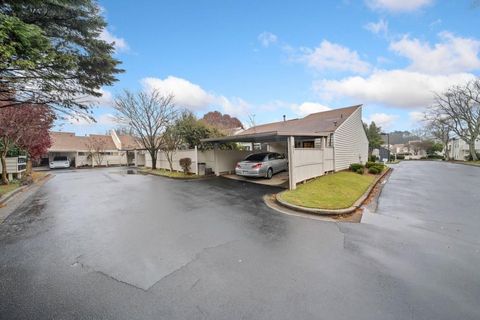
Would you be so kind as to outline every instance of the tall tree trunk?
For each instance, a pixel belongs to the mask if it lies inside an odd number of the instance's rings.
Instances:
[[[27,160],[26,167],[25,176],[27,177],[31,175],[32,173],[32,161],[30,157],[29,156]]]
[[[152,168],[153,170],[157,169],[157,165],[156,167],[157,161],[157,150],[154,151],[150,150],[149,149],[150,156],[151,154],[152,164]]]
[[[477,139],[471,139],[474,141],[470,141],[469,144],[469,150],[471,157],[473,161],[477,161],[478,159],[476,152],[475,145],[475,140]]]
[[[8,185],[9,183],[9,182],[7,174],[6,156],[6,150],[4,153],[3,151],[1,155],[2,173],[1,177],[2,183]]]
[[[171,153],[167,152],[166,154],[168,162],[169,162],[170,171],[172,172],[174,171],[173,166],[173,152]]]

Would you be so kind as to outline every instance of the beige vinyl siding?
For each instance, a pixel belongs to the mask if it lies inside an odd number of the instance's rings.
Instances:
[[[25,169],[18,170],[18,164],[19,166],[18,160],[19,162],[18,157],[7,157],[6,160],[6,169],[7,173],[17,173],[25,171]],[[0,172],[2,169],[2,165],[0,161]]]
[[[335,171],[347,169],[351,163],[365,163],[368,159],[368,140],[363,127],[362,118],[362,108],[360,107],[346,120],[341,124],[334,134],[334,145],[335,167]]]

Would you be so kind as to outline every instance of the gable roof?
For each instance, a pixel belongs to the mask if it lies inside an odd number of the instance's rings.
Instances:
[[[72,132],[57,132],[51,131],[50,136],[52,141],[52,145],[49,149],[49,151],[88,151],[88,145],[90,141],[90,137],[94,138],[99,139],[104,142],[104,150],[117,150],[117,149],[111,136],[109,135],[99,135],[81,136],[77,136]]]
[[[316,137],[325,136],[336,131],[346,119],[348,119],[354,112],[362,107],[362,105],[356,105],[352,106],[310,114],[303,118],[276,122],[260,125],[250,128],[238,134],[226,137],[222,137],[202,139],[203,142],[254,142],[260,140],[264,141],[271,140],[277,140],[281,137],[291,136],[304,137]]]
[[[122,150],[132,150],[139,149],[143,148],[141,143],[134,137],[130,135],[118,135],[118,137],[121,143],[121,146]]]
[[[356,110],[361,107],[361,104],[349,107],[337,109],[310,114],[303,118],[276,122],[256,126],[248,129],[240,133],[239,135],[246,135],[273,132],[280,132],[286,135],[300,133],[304,134],[309,133],[313,134],[318,133],[329,133],[333,132]]]

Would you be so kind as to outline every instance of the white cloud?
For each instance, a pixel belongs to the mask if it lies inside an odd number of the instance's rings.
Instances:
[[[399,117],[398,115],[394,115],[383,113],[375,113],[373,114],[372,114],[364,120],[368,123],[375,122],[376,125],[381,127],[384,130],[389,129],[395,120],[396,121]]]
[[[291,105],[291,109],[297,114],[301,116],[305,116],[313,113],[325,111],[330,110],[331,108],[321,104],[313,102],[305,102],[301,104],[295,104]]]
[[[110,91],[102,89],[98,90],[102,93],[102,96],[98,97],[92,97],[93,102],[98,105],[101,106],[113,106],[114,102],[113,104],[114,99],[112,94]]]
[[[461,72],[465,72],[480,69],[480,61],[479,57],[480,47],[480,41],[476,39],[457,37],[448,32],[443,32],[439,34],[441,41],[432,46],[428,43],[416,39],[412,39],[406,36],[399,40],[390,44],[390,49],[399,55],[408,58],[411,62],[409,70],[434,74],[447,74]]]
[[[433,3],[433,0],[366,0],[366,4],[372,9],[378,10],[378,9],[382,10],[386,10],[392,12],[408,12],[415,11],[432,3]]]
[[[142,83],[147,90],[151,90],[155,89],[166,94],[173,94],[175,104],[193,111],[205,110],[210,107],[221,106],[223,112],[235,116],[245,116],[250,111],[250,105],[242,99],[237,97],[230,98],[205,91],[202,87],[185,79],[172,76],[168,76],[167,78],[163,79],[150,77],[142,79]]]
[[[321,80],[314,83],[314,89],[319,95],[325,99],[331,99],[337,97],[348,97],[362,103],[378,103],[390,106],[404,108],[411,108],[426,107],[432,103],[434,92],[443,92],[449,87],[456,84],[462,84],[475,78],[474,74],[462,73],[447,75],[431,75],[403,70],[379,70],[366,77],[355,76],[346,78],[339,80]]]
[[[274,34],[270,32],[262,32],[262,33],[258,35],[258,40],[261,44],[264,47],[268,47],[272,44],[276,43],[278,39],[278,37]]]
[[[426,120],[425,116],[425,112],[419,111],[413,111],[408,113],[409,123],[410,126],[413,127],[423,127],[425,124]]]
[[[250,114],[251,109],[251,105],[244,100],[240,98],[236,97],[229,99],[223,96],[220,96],[216,98],[217,104],[222,105],[223,109],[223,113],[226,113],[232,116],[245,118],[248,114]]]
[[[346,47],[324,40],[319,46],[313,49],[304,47],[300,49],[302,53],[296,60],[306,63],[310,67],[318,71],[332,70],[339,71],[349,71],[357,73],[365,73],[369,71],[370,67],[368,63],[361,60],[357,52],[353,51]]]
[[[101,125],[116,125],[117,123],[115,116],[113,114],[107,113],[109,114],[103,114],[99,116],[96,118],[96,122]]]
[[[142,84],[149,90],[155,89],[165,94],[173,94],[175,103],[179,106],[192,110],[200,110],[204,109],[210,105],[215,103],[216,97],[212,94],[207,92],[198,85],[182,78],[171,76],[166,77],[168,78],[162,79],[149,77],[142,80]]]
[[[113,126],[117,123],[114,115],[110,113],[105,113],[107,114],[102,114],[98,116],[94,116],[96,122],[94,122],[88,119],[89,118],[79,117],[70,116],[65,120],[69,123],[75,126],[79,126],[83,127],[87,126],[94,127],[99,125],[106,126]]]
[[[117,51],[127,51],[130,49],[129,48],[128,44],[124,38],[121,38],[114,35],[106,29],[104,29],[100,34],[100,39],[105,41],[109,43],[114,43],[114,46]]]
[[[114,102],[114,100],[113,96],[111,92],[102,88],[99,91],[102,95],[99,97],[89,95],[87,96],[79,96],[76,100],[80,103],[91,105],[95,107],[109,107],[113,106]]]
[[[381,19],[377,22],[372,22],[368,23],[363,27],[366,29],[371,32],[375,34],[381,34],[386,35],[388,32],[388,21],[383,20],[385,19]]]
[[[425,120],[425,114],[424,112],[416,111],[411,111],[413,112],[409,112],[409,117],[410,121],[415,123],[420,122],[424,120]]]

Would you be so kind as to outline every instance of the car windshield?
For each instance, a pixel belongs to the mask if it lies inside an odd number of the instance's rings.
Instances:
[[[264,161],[267,154],[263,153],[259,153],[261,154],[253,154],[249,156],[244,160],[246,161]]]
[[[54,157],[53,161],[67,161],[67,157],[65,156],[58,156]]]

